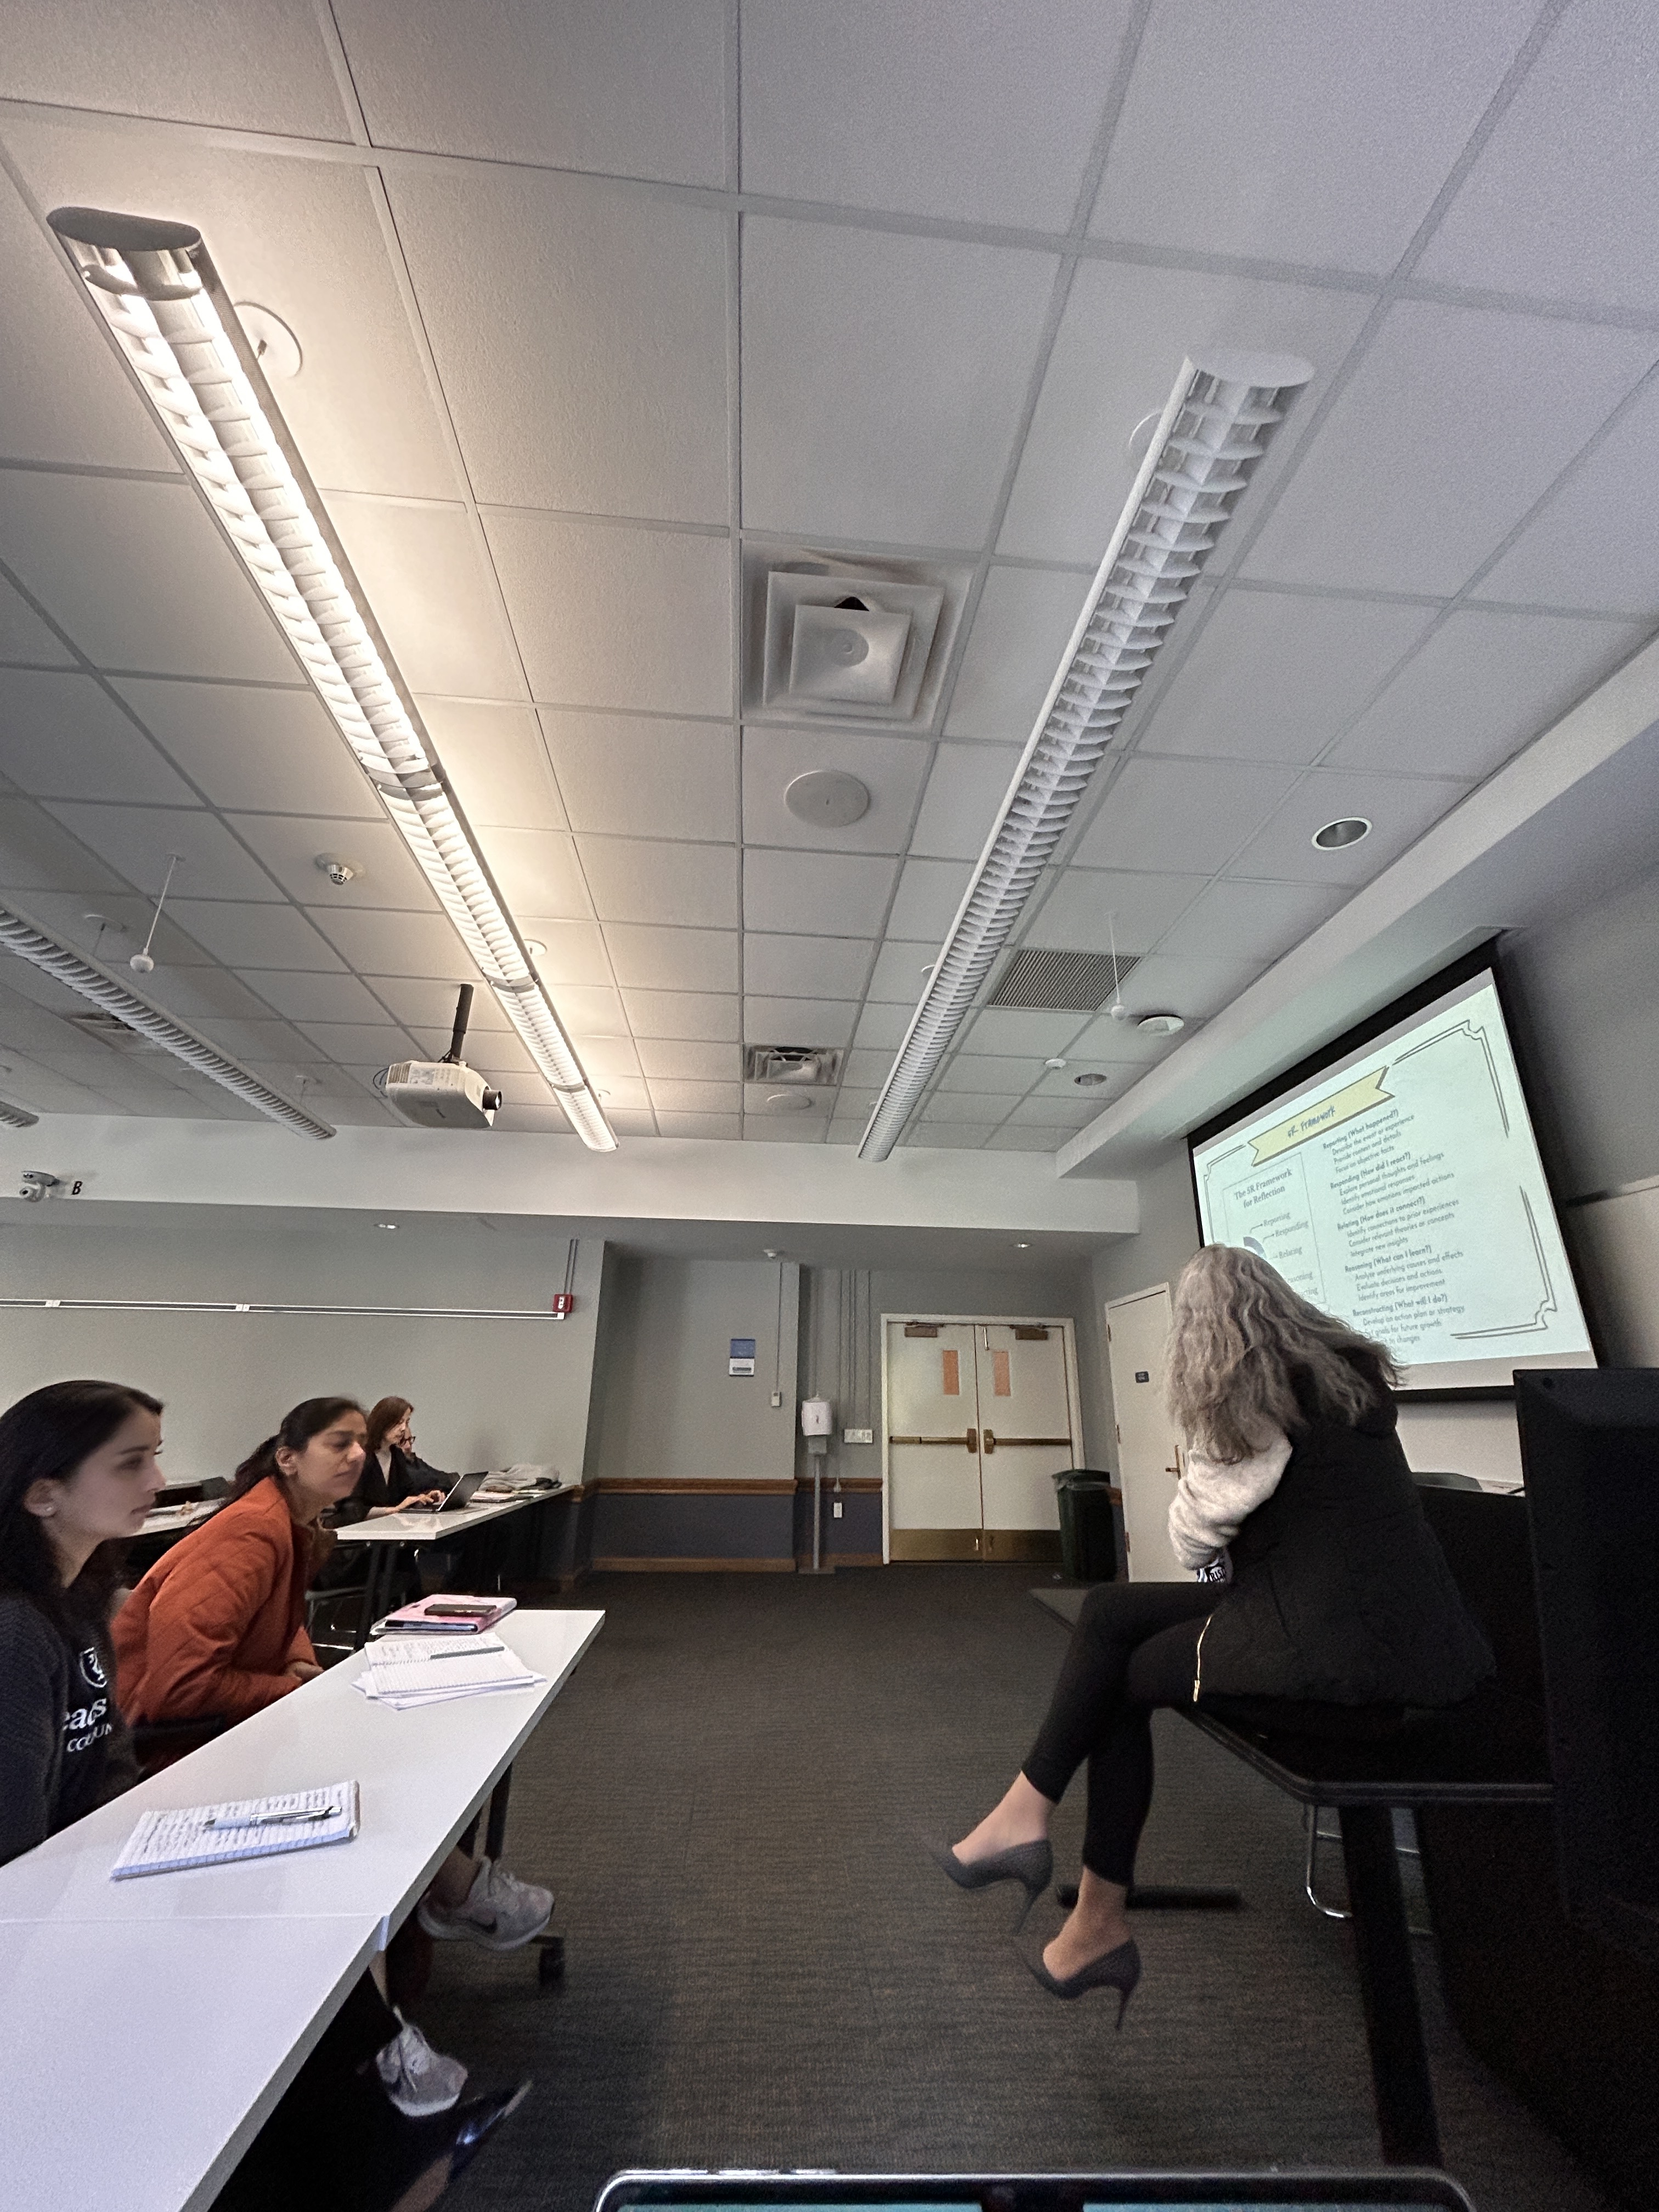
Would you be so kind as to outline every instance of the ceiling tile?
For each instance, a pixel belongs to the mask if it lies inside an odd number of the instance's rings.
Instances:
[[[1012,447],[1058,264],[1048,254],[750,216],[745,220],[743,289],[744,520],[749,528],[945,548],[976,547],[986,537]]]
[[[562,830],[568,827],[555,785],[535,711],[530,708],[433,698],[419,702],[423,719],[468,818],[475,828],[494,825]]]
[[[1243,563],[1243,574],[1277,580],[1443,594],[1460,589],[1653,362],[1652,334],[1478,309],[1398,301],[1297,465]]]
[[[386,1024],[315,1024],[308,1022],[299,1025],[302,1033],[337,1064],[374,1068],[419,1052],[411,1034],[401,1027]]]
[[[736,992],[739,982],[738,937],[736,931],[716,931],[611,922],[604,931],[618,983],[627,988],[703,992]]]
[[[630,1027],[619,994],[615,989],[596,987],[565,986],[559,988],[555,1003],[561,1019],[572,1036],[579,1039],[625,1036]]]
[[[699,185],[719,185],[725,169],[726,10],[717,0],[496,0],[488,9],[461,15],[442,0],[337,0],[335,10],[374,143],[495,160]]]
[[[553,919],[532,913],[519,913],[514,916],[541,978],[550,985],[606,986],[612,981],[612,970],[602,934],[596,923]],[[539,952],[533,949],[538,943],[546,949]]]
[[[805,9],[785,0],[746,0],[743,13],[743,174],[746,190],[793,198],[1055,231],[1069,228],[1129,12],[1121,0],[1026,0],[1017,13],[892,5],[890,0],[822,0]]]
[[[1259,960],[1179,958],[1159,952],[1146,957],[1124,984],[1124,1001],[1135,1012],[1172,1010],[1190,1019],[1208,1018],[1224,1009],[1261,972]]]
[[[378,976],[408,975],[446,979],[453,974],[464,977],[471,971],[471,962],[453,925],[441,911],[412,912],[355,910],[341,902],[343,897],[316,872],[314,884],[307,887],[306,897],[319,902],[308,908],[308,917],[357,972]]]
[[[875,947],[872,941],[827,936],[775,935],[750,931],[744,939],[743,965],[744,988],[749,993],[769,995],[857,999],[862,995]]]
[[[877,1089],[885,1081],[892,1063],[893,1053],[890,1048],[872,1048],[859,1043],[848,1054],[842,1066],[843,1080],[853,1085]],[[859,1035],[863,1036],[863,1026],[860,1023]]]
[[[402,908],[416,913],[433,911],[436,899],[399,834],[389,821],[337,820],[324,817],[237,813],[225,817],[275,875],[282,887],[297,902],[327,911],[362,908]],[[336,887],[317,864],[319,855],[345,859],[359,872],[350,882]],[[180,877],[180,892],[198,894],[195,878]],[[201,885],[199,896],[221,896]],[[317,917],[326,934],[328,924]]]
[[[726,522],[730,505],[727,448],[727,220],[718,209],[679,203],[589,179],[523,171],[459,168],[393,173],[387,185],[474,491],[482,502],[681,521]]]
[[[1471,778],[1485,776],[1548,727],[1644,642],[1645,627],[1563,618],[1461,611],[1449,617],[1328,757],[1328,764]]]
[[[1659,615],[1659,535],[1652,528],[1650,488],[1656,453],[1659,451],[1659,384],[1657,379],[1549,501],[1509,552],[1480,579],[1480,599],[1626,612],[1652,621]]]
[[[548,704],[619,708],[682,715],[721,716],[732,709],[730,550],[725,536],[659,532],[562,516],[492,514],[485,524],[536,700]]]
[[[662,842],[637,839],[585,836],[576,840],[595,910],[601,921],[683,925],[692,927],[731,928],[738,921],[736,853],[732,847]]]
[[[240,902],[169,899],[167,912],[179,927],[216,958],[235,969],[274,968],[337,973],[343,964],[338,956],[305,916],[289,905],[246,905]]]
[[[742,1085],[738,1081],[716,1081],[653,1078],[648,1084],[652,1103],[658,1114],[734,1114],[741,1111]]]
[[[262,995],[225,969],[206,963],[175,967],[160,963],[142,986],[144,994],[184,1021],[194,1022],[214,1018],[258,1018],[268,1011]]]
[[[952,921],[972,874],[971,865],[948,861],[912,859],[906,861],[886,923],[887,934],[893,939],[914,941],[928,940],[936,951]]]
[[[6,775],[21,788],[43,799],[92,799],[192,807],[199,803],[197,796],[99,684],[88,676],[0,668],[0,756]]]
[[[381,804],[320,702],[311,691],[149,678],[118,678],[114,686],[177,765],[216,806],[290,813],[301,806],[343,818],[384,819]]]
[[[1202,889],[1207,878],[1203,875],[1157,874],[1071,867],[1062,872],[1043,904],[1024,927],[1023,941],[1032,945],[1066,950],[1139,954],[1158,939]]]
[[[1435,0],[1397,0],[1380,10],[1360,0],[1231,0],[1223,12],[1170,4],[1154,9],[1137,58],[1091,227],[1092,234],[1160,247],[1388,272],[1411,240],[1532,26],[1532,0],[1470,0],[1449,11]]]
[[[938,939],[918,941],[889,939],[882,945],[865,995],[872,1004],[902,1006],[908,1010],[915,1008],[939,954]]]
[[[745,1142],[806,1144],[824,1142],[827,1134],[828,1117],[819,1118],[805,1111],[775,1113],[747,1112],[743,1121],[743,1138]]]
[[[1032,1103],[1042,1102],[1045,1106],[1058,1104],[1064,1109],[1058,1118],[1062,1121],[1079,1114],[1091,1119],[1114,1097],[1121,1093],[1141,1073],[1138,1065],[1107,1064],[1082,1059],[1074,1054],[1069,1056],[1066,1069],[1043,1073],[1032,1091]],[[1103,1082],[1080,1085],[1078,1079],[1084,1075],[1104,1077]]]
[[[185,134],[8,120],[7,143],[42,206],[70,202],[184,217],[199,228],[234,301],[264,305],[292,328],[302,349],[301,374],[275,381],[276,398],[314,482],[324,487],[413,496],[453,498],[459,489],[388,254],[368,179],[356,166],[230,150]]]
[[[1304,764],[1314,760],[1422,635],[1434,617],[1432,609],[1372,600],[1232,589],[1224,593],[1163,698],[1139,726],[1144,744],[1160,753]]]
[[[542,709],[539,715],[572,827],[579,831],[727,842],[737,836],[735,738],[731,726]]]
[[[596,1091],[607,1114],[613,1107],[619,1110],[642,1112],[651,1110],[651,1101],[647,1086],[641,1078],[612,1077],[594,1084]]]
[[[866,737],[830,730],[785,732],[749,726],[743,734],[744,836],[749,844],[802,848],[830,851],[898,854],[905,849],[930,750],[927,743],[910,738]],[[827,830],[796,817],[787,806],[786,793],[795,778],[819,769],[849,773],[864,784],[870,796],[867,811],[845,829]]]
[[[744,856],[744,917],[747,929],[856,937],[868,933],[885,910],[897,871],[896,862],[884,858],[848,854],[750,849]]]
[[[72,667],[74,657],[9,583],[0,577],[0,661]],[[5,388],[3,368],[0,368],[0,391]]]
[[[1584,0],[1562,15],[1440,224],[1416,273],[1425,279],[1620,307],[1659,307],[1659,288],[1648,245],[1659,224],[1659,117],[1654,97],[1659,80],[1659,40],[1650,11],[1622,0]]]
[[[908,850],[918,855],[971,860],[978,860],[1018,763],[1021,749],[1012,745],[946,744],[939,746]]]
[[[1013,1152],[1030,1153],[1055,1153],[1075,1132],[1067,1127],[1023,1127],[1012,1122],[994,1132],[986,1140],[983,1149],[988,1152]]]
[[[589,921],[592,909],[572,836],[547,830],[493,827],[478,830],[478,840],[503,898],[514,915],[531,912],[566,920]]]
[[[84,22],[45,0],[15,0],[9,13],[8,94],[15,99],[343,141],[350,135],[315,17],[306,0],[228,0],[205,15],[189,0],[149,0],[141,14],[114,13],[89,36]]]
[[[1185,359],[1212,348],[1296,354],[1314,364],[1315,380],[1297,398],[1285,434],[1268,453],[1238,511],[1246,515],[1286,465],[1297,419],[1305,420],[1345,360],[1372,306],[1367,294],[1114,262],[1085,263],[1076,271],[999,540],[1002,555],[1095,564],[1102,558],[1135,478],[1138,463],[1128,450],[1131,433],[1147,415],[1161,415]],[[1216,558],[1224,562],[1229,538],[1224,532]]]
[[[118,893],[131,887],[39,805],[23,799],[11,798],[0,806],[0,886],[16,891],[72,889],[90,893]]]
[[[1319,769],[1308,774],[1229,866],[1229,875],[1357,887],[1368,881],[1413,843],[1431,824],[1460,803],[1471,786],[1451,781]],[[1358,844],[1328,852],[1312,844],[1314,833],[1334,820],[1357,817],[1370,821],[1373,829]]]
[[[839,1002],[796,997],[746,995],[743,1002],[744,1036],[749,1042],[799,1047],[845,1047],[849,1043],[859,1010],[856,1002]]]
[[[509,1019],[490,989],[459,963],[453,980],[379,977],[369,979],[369,988],[391,1017],[418,1035],[444,1033],[446,1042],[453,1029],[459,984],[474,981],[474,997],[470,1012],[466,1058],[473,1065],[499,1066],[497,1055],[510,1030]]]
[[[643,1070],[633,1039],[624,1036],[589,1036],[583,1038],[580,1054],[586,1072],[592,1077],[609,1082],[619,1078],[640,1079]]]
[[[949,705],[946,726],[951,735],[1017,741],[1022,747],[1028,739],[1073,635],[1089,587],[1089,579],[1077,574],[994,567],[988,575]]]
[[[92,662],[103,668],[292,682],[298,665],[251,580],[225,543],[192,486],[152,481],[0,471],[0,554]]]
[[[1064,1053],[1084,1024],[1085,1016],[1073,1012],[1000,1008],[981,1010],[966,1028],[963,1042],[976,1054],[996,1057],[1019,1057],[1039,1063],[1046,1056]]]
[[[739,1001],[736,996],[634,988],[623,993],[629,1027],[637,1039],[654,1038],[696,1041],[738,1041],[740,1033]]]
[[[735,1043],[656,1039],[643,1039],[636,1047],[641,1067],[653,1085],[661,1079],[738,1083],[742,1073],[741,1055]]]
[[[869,1079],[884,1079],[895,1052],[907,1033],[920,993],[920,987],[909,1002],[897,1001],[884,1004],[866,1003],[860,1017],[855,1033],[855,1045],[861,1051],[867,1049],[880,1060],[879,1069],[870,1064]]]
[[[954,1091],[937,1097],[923,1106],[916,1119],[924,1125],[938,1122],[962,1125],[977,1124],[988,1129],[1000,1124],[1008,1115],[1013,1103],[1006,1094],[975,1094]]]
[[[688,1139],[738,1140],[742,1134],[742,1121],[737,1115],[726,1116],[690,1114],[674,1114],[657,1116],[657,1127],[664,1137]]]
[[[1023,1057],[994,1057],[981,1054],[957,1053],[939,1079],[939,1093],[942,1095],[961,1091],[981,1097],[1002,1096],[1006,1106],[1030,1090],[1042,1071],[1040,1061]]]
[[[58,251],[21,201],[9,179],[0,177],[0,270],[3,270],[7,311],[0,324],[0,453],[16,459],[167,470],[175,467],[167,441],[122,368],[112,348],[76,294],[77,288]],[[20,33],[9,10],[6,88],[11,93],[17,79],[12,65]]]
[[[30,892],[26,902],[30,917],[106,964],[118,969],[145,942],[155,921],[154,899],[134,893],[123,896],[100,896],[91,911],[84,892],[39,890]],[[158,965],[168,969],[218,964],[179,925],[175,905],[171,899],[155,929],[151,949]],[[251,912],[269,914],[271,909],[257,908]]]
[[[1032,1098],[1017,1105],[1007,1117],[1007,1126],[1073,1129],[1080,1128],[1097,1117],[1101,1109],[1101,1103],[1081,1097],[1044,1096]]]
[[[337,493],[328,500],[329,512],[368,603],[411,691],[513,701],[522,696],[523,684],[482,546],[464,509],[456,506],[410,503]]]
[[[250,1065],[258,1063],[307,1066],[319,1061],[322,1054],[314,1042],[285,1022],[276,1019],[223,1019],[211,1017],[195,1024],[209,1040]]]
[[[1185,957],[1272,959],[1297,943],[1344,902],[1345,893],[1301,884],[1231,880],[1216,884],[1207,890],[1170,931],[1160,950]]]
[[[988,1132],[984,1125],[933,1123],[924,1126],[912,1122],[908,1133],[899,1140],[905,1149],[982,1149],[987,1142]]]
[[[1136,992],[1133,975],[1126,982],[1124,1001],[1129,1018],[1114,1019],[1109,1012],[1100,1015],[1078,1034],[1065,1057],[1082,1066],[1112,1067],[1121,1066],[1146,1066],[1168,1055],[1179,1040],[1173,1036],[1152,1035],[1139,1029],[1135,1018],[1143,1012],[1158,1011],[1188,1012],[1186,1006],[1173,1006],[1148,991]]]
[[[1212,873],[1265,818],[1296,780],[1292,769],[1262,764],[1151,758],[1143,756],[1127,761],[1073,854],[1079,866]]]
[[[124,807],[75,803],[53,805],[49,810],[137,888],[152,894],[160,891],[173,854],[179,856],[173,888],[183,895],[264,902],[281,900],[280,889],[219,818],[207,812],[153,807]]]
[[[283,1018],[296,1023],[383,1023],[387,1018],[387,1007],[356,976],[351,975],[265,969],[248,972],[248,985]]]
[[[508,1133],[532,1133],[556,1139],[574,1137],[562,1109],[544,1096],[543,1102],[505,1100],[494,1127]],[[635,1117],[608,1116],[620,1134],[624,1118],[636,1119],[644,1133],[651,1133],[655,1126],[648,1114]]]
[[[606,1118],[614,1132],[619,1136],[636,1136],[649,1137],[658,1135],[658,1126],[655,1115],[648,1111],[639,1112],[611,1109],[607,1105]]]

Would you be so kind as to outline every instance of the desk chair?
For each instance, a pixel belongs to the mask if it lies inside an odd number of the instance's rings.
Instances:
[[[176,1721],[137,1723],[131,1731],[141,1781],[149,1778],[225,1731],[231,1723],[223,1715],[211,1715]]]

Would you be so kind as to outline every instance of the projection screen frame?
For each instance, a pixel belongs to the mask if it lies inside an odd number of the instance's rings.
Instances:
[[[1495,936],[1477,945],[1382,1007],[1190,1130],[1185,1139],[1195,1220],[1203,1230],[1195,1151],[1224,1131],[1272,1105],[1280,1097],[1312,1081],[1347,1056],[1452,990],[1486,972],[1492,976],[1546,1185],[1561,1232],[1568,1267],[1597,1366],[1607,1364],[1601,1330],[1564,1223],[1556,1151],[1548,1119],[1540,1123],[1527,1052],[1520,1037],[1499,955],[1501,938]],[[1400,1403],[1513,1401],[1516,1392],[1510,1383],[1427,1385],[1401,1389],[1395,1394]]]

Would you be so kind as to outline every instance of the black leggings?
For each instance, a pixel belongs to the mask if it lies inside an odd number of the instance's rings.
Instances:
[[[1150,1807],[1154,1775],[1149,1713],[1156,1707],[1186,1704],[1192,1698],[1198,1641],[1218,1595],[1212,1588],[1184,1583],[1103,1584],[1091,1592],[1084,1603],[1048,1711],[1022,1772],[1042,1796],[1057,1803],[1085,1757],[1089,1764],[1087,1815],[1082,1856],[1084,1866],[1101,1878],[1127,1887],[1131,1883],[1138,1841]]]

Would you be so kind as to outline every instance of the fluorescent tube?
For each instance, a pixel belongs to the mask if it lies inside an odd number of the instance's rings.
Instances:
[[[1021,915],[1111,738],[1291,399],[1314,373],[1309,362],[1292,357],[1215,356],[1183,365],[992,830],[860,1141],[858,1156],[874,1162],[887,1159]]]
[[[492,877],[367,605],[197,230],[189,226],[87,209],[60,208],[48,218],[144,395],[284,631],[307,675],[579,1136],[594,1150],[615,1150],[617,1140]]]
[[[131,1030],[162,1047],[274,1121],[313,1138],[327,1139],[337,1133],[333,1127],[276,1092],[188,1026],[128,988],[115,974],[70,946],[16,908],[0,905],[0,943],[122,1021]]]

